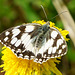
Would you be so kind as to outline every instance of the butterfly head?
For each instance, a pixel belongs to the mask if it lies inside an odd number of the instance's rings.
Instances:
[[[50,29],[50,24],[48,20],[42,27],[42,29],[45,33],[46,32]]]

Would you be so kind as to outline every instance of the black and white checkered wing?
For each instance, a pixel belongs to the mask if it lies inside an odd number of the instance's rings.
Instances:
[[[9,47],[18,58],[28,59],[31,60],[29,59],[34,59],[34,61],[39,63],[46,62],[48,59],[53,58],[59,57],[65,55],[67,52],[67,45],[63,37],[57,29],[52,27],[51,29],[49,26],[45,25],[43,26],[39,24],[35,23],[30,23],[28,24],[27,24],[11,28],[7,30],[0,34],[0,42],[7,47]]]
[[[40,62],[38,63],[45,62],[49,59],[52,58],[54,58],[59,57],[65,55],[67,52],[67,46],[66,42],[63,37],[60,33],[56,28],[52,27],[52,29],[51,27],[48,33],[47,33],[44,39],[44,43],[43,46],[42,45],[37,54],[36,60],[35,58],[35,62]]]
[[[33,53],[35,53],[34,46],[32,45],[36,39],[36,38],[38,34],[37,32],[36,32],[40,25],[40,24],[33,23],[29,23],[24,25],[23,25],[11,28],[7,30],[0,34],[0,42],[7,47],[9,47],[17,57],[26,59],[30,59],[34,58],[35,54]]]
[[[48,57],[53,58],[62,56],[66,54],[67,52],[67,45],[63,37],[57,29],[52,27],[50,31],[50,37],[49,38],[51,39],[48,39],[46,47],[48,45],[49,45],[45,53],[44,53],[46,57]]]

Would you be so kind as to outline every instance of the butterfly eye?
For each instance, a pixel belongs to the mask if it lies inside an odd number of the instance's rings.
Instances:
[[[48,26],[48,29],[50,29],[50,26]]]

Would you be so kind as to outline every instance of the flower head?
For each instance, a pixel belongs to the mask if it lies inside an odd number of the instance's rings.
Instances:
[[[50,75],[51,73],[52,72],[56,74],[57,75],[62,75],[62,74],[57,68],[55,63],[59,63],[60,61],[55,58],[52,58],[45,62],[41,64],[39,63],[34,62],[33,60],[29,60],[16,57],[16,55],[8,48],[4,46],[2,49],[3,49],[2,54],[4,54],[1,59],[5,62],[0,66],[1,68],[2,66],[4,70],[1,72],[5,71],[5,75],[44,75],[42,74],[46,75]],[[57,28],[54,23],[50,22],[50,27],[54,27],[58,29],[66,41],[67,40],[68,40],[66,37],[66,36],[68,33],[68,31]],[[32,23],[37,23],[44,24],[46,23],[42,20],[43,21],[35,21]],[[59,57],[58,59],[60,59]]]

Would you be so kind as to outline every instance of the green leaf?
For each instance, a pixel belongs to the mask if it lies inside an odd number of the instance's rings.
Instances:
[[[27,19],[30,23],[31,22],[35,20],[40,20],[39,15],[38,17],[38,13],[37,15],[36,12],[32,9],[30,5],[26,0],[21,0],[23,1],[19,0],[15,0],[15,3],[21,7],[24,12],[24,17],[25,15]]]
[[[73,61],[75,61],[75,49],[71,40],[69,40],[68,45],[68,50],[67,57],[68,55],[68,60]]]

